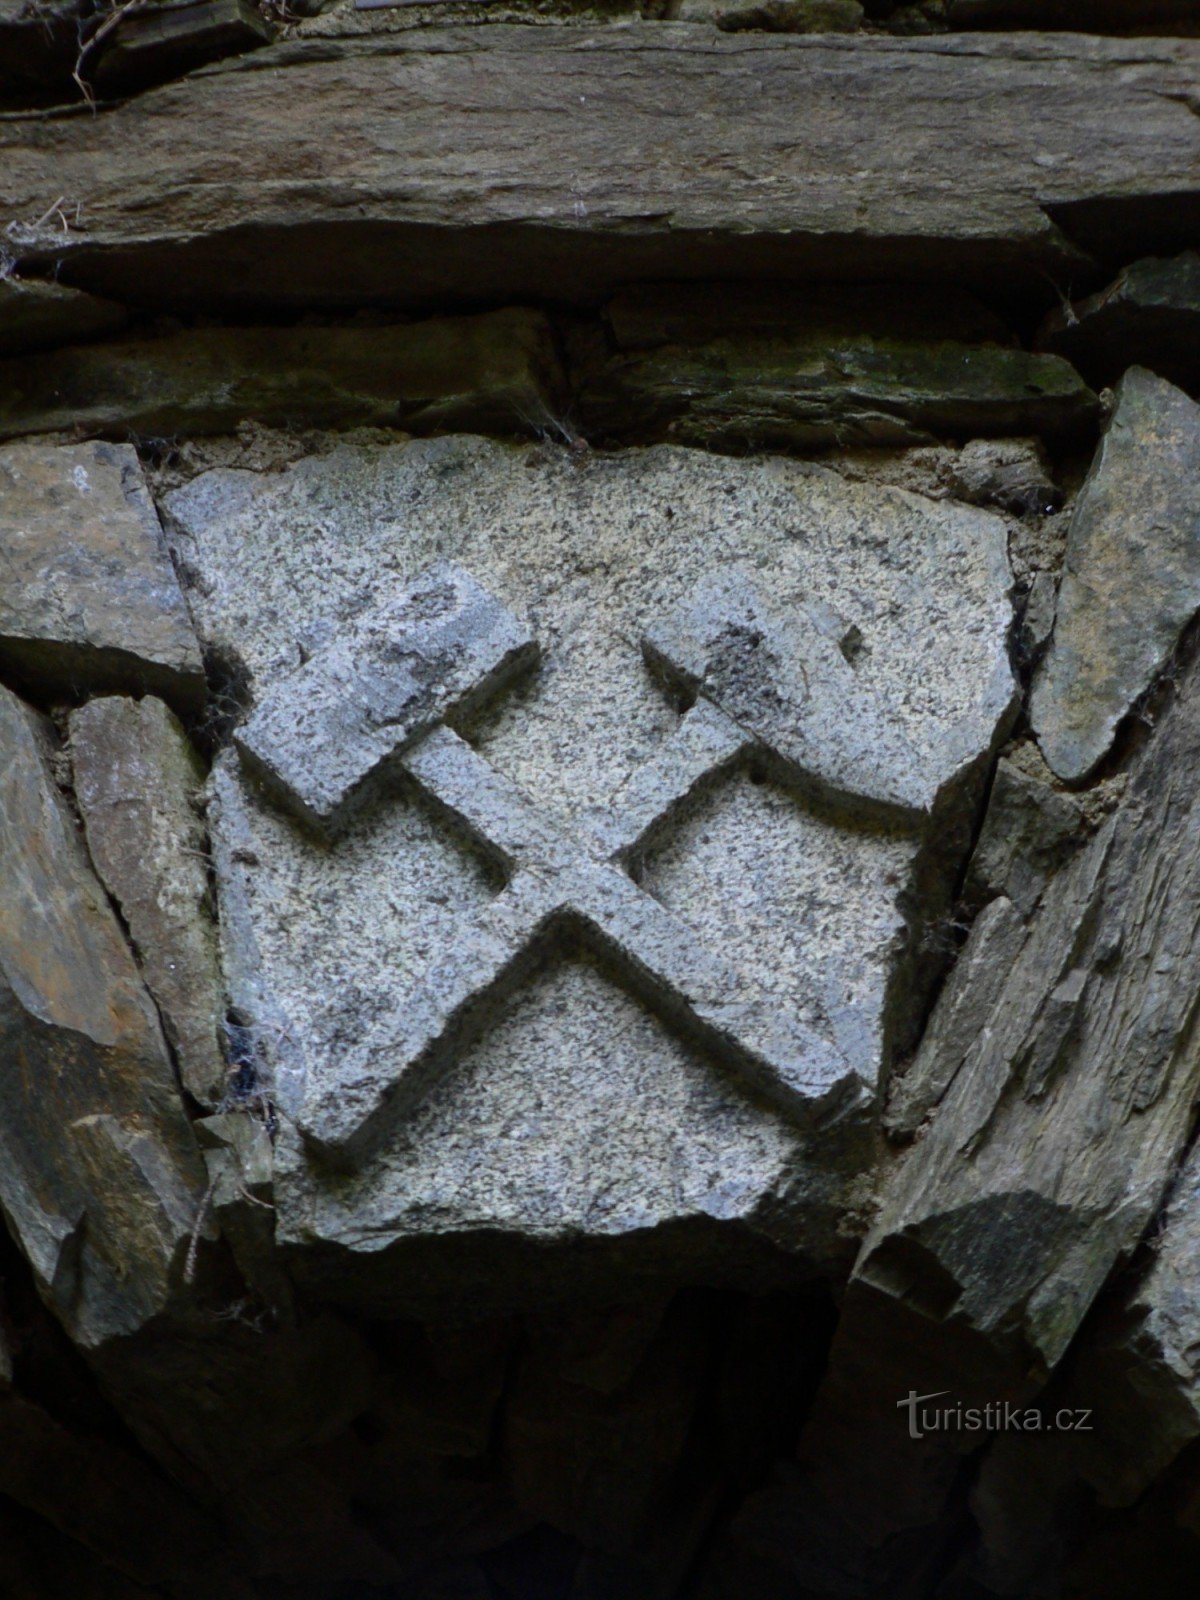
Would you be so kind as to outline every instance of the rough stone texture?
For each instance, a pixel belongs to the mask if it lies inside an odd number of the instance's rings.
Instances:
[[[1057,510],[1062,502],[1062,496],[1040,440],[1019,438],[999,440],[972,440],[958,453],[949,470],[949,483],[955,493],[971,503],[998,506],[1015,515],[1047,515]]]
[[[275,28],[249,0],[165,0],[147,13],[134,11],[118,21],[88,62],[88,75],[100,96],[128,93],[180,75],[212,61],[260,48],[274,38]]]
[[[883,1123],[890,1133],[901,1136],[913,1135],[939,1104],[987,1022],[1004,987],[1010,965],[1021,950],[1026,936],[1024,919],[1009,900],[1001,894],[980,912],[956,961],[912,1061],[894,1081]]]
[[[11,1600],[701,1600],[1193,1600],[1200,1563],[1200,1394],[1196,1354],[1200,669],[1184,566],[1193,470],[1145,443],[1113,461],[1106,601],[1074,631],[1103,673],[1169,621],[1165,671],[1083,784],[1052,773],[1018,704],[1049,649],[1070,521],[1102,399],[1027,341],[1055,299],[1078,307],[1079,370],[1098,390],[1146,352],[1156,383],[1187,375],[1187,261],[1151,259],[1196,247],[1199,43],[952,32],[1054,18],[1075,29],[1200,28],[1164,0],[867,0],[860,34],[771,37],[776,25],[858,15],[855,0],[730,0],[729,30],[666,21],[677,0],[455,0],[411,5],[265,4],[289,42],[92,113],[69,80],[81,37],[110,21],[119,52],[225,0],[79,13],[73,0],[0,0],[0,310],[104,291],[137,331],[4,363],[1,406],[63,429],[132,430],[203,639],[211,694],[180,712],[211,777],[203,832],[192,806],[198,760],[131,656],[99,700],[90,678],[0,654],[0,677],[55,720],[0,699],[0,1593]],[[909,1393],[958,1409],[1003,1402],[1092,1410],[1091,1434],[907,1433]],[[61,609],[85,618],[130,564],[119,542]],[[143,628],[141,580],[105,610],[119,641]],[[434,583],[473,630],[410,613]],[[86,525],[64,511],[55,550],[89,551]],[[222,914],[218,1007],[204,873]],[[734,457],[771,438],[822,461]],[[509,440],[421,439],[466,419]],[[38,637],[59,624],[36,585],[26,612]],[[1108,330],[1103,368],[1084,354],[1089,329]],[[0,608],[17,588],[0,538]],[[163,552],[149,518],[135,548]]]
[[[537,659],[537,647],[526,625],[509,613],[462,568],[444,561],[426,570],[409,589],[360,614],[295,675],[269,693],[236,737],[239,749],[259,775],[305,818],[321,826],[339,819],[379,769],[453,713],[462,718],[506,687]]]
[[[116,331],[124,324],[127,315],[123,307],[54,282],[0,276],[0,357],[72,343]]]
[[[972,1562],[973,1573],[997,1593],[1018,1594],[1046,1572],[1059,1572],[1071,1550],[1085,1544],[1086,1527],[1075,1508],[1093,1497],[1104,1508],[1135,1506],[1175,1464],[1175,1517],[1184,1524],[1195,1514],[1187,1505],[1189,1471],[1184,1453],[1200,1434],[1196,1307],[1198,1157],[1193,1150],[1149,1239],[1132,1284],[1123,1284],[1086,1330],[1074,1358],[1054,1383],[1049,1403],[1055,1409],[1087,1409],[1089,1427],[1039,1441],[1037,1450],[1018,1436],[997,1439],[985,1457],[971,1505],[981,1530],[981,1545]]]
[[[806,606],[795,594],[768,594],[749,567],[727,566],[701,581],[680,607],[648,630],[645,643],[651,662],[689,694],[699,694],[755,737],[765,755],[781,762],[792,785],[808,784],[850,809],[879,807],[912,820],[932,813],[942,789],[959,781],[979,757],[978,727],[948,729],[940,749],[918,753],[909,738],[901,708],[858,682],[854,663],[866,644],[859,627],[820,602]],[[1007,668],[996,672],[991,704],[997,721],[1012,697]]]
[[[121,344],[60,349],[35,362],[0,362],[0,438],[71,428],[108,436],[228,433],[248,419],[271,425],[402,425],[418,431],[465,425],[518,434],[542,426],[555,412],[560,386],[549,328],[541,314],[513,309],[472,317],[446,318],[393,326],[205,329]]]
[[[675,19],[684,22],[713,22],[724,31],[733,32],[753,29],[789,33],[855,32],[863,20],[863,6],[856,0],[764,0],[760,3],[741,3],[737,0],[683,0]]]
[[[6,889],[0,912],[0,1013],[3,1119],[0,1201],[8,1226],[28,1257],[41,1291],[75,1341],[86,1349],[134,1332],[170,1304],[204,1189],[203,1169],[181,1102],[157,1016],[110,906],[88,863],[85,848],[45,763],[48,734],[33,713],[7,691],[0,691],[5,761],[0,770],[0,878]]]
[[[1096,383],[1115,383],[1132,362],[1190,390],[1200,383],[1200,253],[1190,251],[1169,259],[1149,258],[1125,267],[1115,280],[1099,292],[1050,313],[1038,333],[1038,344],[1069,358]]]
[[[979,1435],[958,1431],[897,1440],[892,1412],[906,1393],[947,1392],[965,1406],[1007,1400],[1028,1403],[1060,1361],[1114,1266],[1132,1251],[1159,1208],[1192,1125],[1200,1068],[1194,1029],[1194,979],[1200,890],[1194,769],[1200,753],[1200,673],[1194,667],[1133,775],[1119,811],[1048,887],[1019,953],[1005,952],[1003,984],[944,1093],[937,1116],[884,1186],[880,1210],[856,1265],[821,1402],[801,1452],[812,1468],[810,1509],[826,1526],[813,1551],[883,1551],[937,1522],[963,1453],[979,1442]],[[955,1019],[971,1012],[971,985],[981,987],[980,1012],[996,992],[996,966],[979,960],[976,975],[947,988],[925,1037],[950,1040],[956,1058],[964,1041]]]
[[[194,706],[204,693],[204,676],[199,649],[135,452],[128,447],[99,444],[66,445],[20,444],[0,449],[0,551],[6,574],[0,593],[0,662],[43,693],[74,695],[93,689],[151,690],[177,704]]]
[[[882,1275],[890,1248],[943,1268],[957,1285],[957,1315],[1047,1368],[1056,1363],[1117,1254],[1131,1247],[1156,1209],[1189,1124],[1198,1064],[1191,1034],[1191,947],[1197,869],[1192,795],[1179,777],[1190,770],[1200,732],[1200,685],[1194,672],[1161,733],[1146,752],[1117,812],[1046,890],[1023,954],[1013,964],[989,1025],[981,1030],[933,1129],[889,1195],[858,1270],[869,1279],[876,1254]],[[1038,1221],[1036,1233],[999,1278],[978,1247],[1000,1248],[1002,1213]]]
[[[197,809],[204,770],[175,716],[152,696],[139,701],[113,697],[92,700],[70,715],[69,736],[75,794],[83,818],[90,855],[129,932],[148,987],[158,1007],[185,1088],[202,1104],[215,1104],[226,1090],[226,1069],[220,1043],[221,987],[207,873],[206,834]]]
[[[11,244],[20,261],[61,262],[63,281],[160,305],[412,304],[480,294],[495,303],[531,295],[585,302],[634,279],[853,274],[858,279],[919,272],[1017,281],[1044,294],[1046,272],[1063,279],[1087,269],[1087,252],[1123,253],[1135,225],[1142,254],[1191,245],[1200,197],[1200,121],[1191,110],[1198,46],[1190,41],[1125,42],[1079,36],[909,39],[732,34],[678,24],[660,27],[471,27],[286,43],[201,72],[92,118],[0,124],[0,213],[16,221]],[[78,231],[35,225],[59,194],[87,208]],[[214,164],[213,152],[237,149],[238,161]]]
[[[1057,590],[1054,576],[1048,569],[1033,572],[1027,583],[1024,606],[1021,611],[1015,643],[1019,659],[1026,665],[1034,665],[1039,662],[1052,636],[1057,602]]]
[[[867,447],[822,452],[820,462],[852,481],[885,484],[937,499],[949,497],[999,508],[1022,521],[1010,529],[1010,553],[1016,578],[1027,583],[1034,569],[1056,572],[1061,563],[1061,546],[1065,541],[1065,519],[1062,540],[1056,535],[1057,524],[1045,508],[1058,509],[1064,498],[1055,473],[1048,467],[1040,440],[1020,439],[979,439],[960,446],[946,443],[905,448]],[[1052,579],[1050,595],[1052,622],[1055,584]]]
[[[1085,779],[1108,754],[1119,724],[1169,661],[1182,631],[1200,607],[1200,406],[1165,381],[1134,367],[1118,386],[1113,416],[1073,512],[1052,640],[1034,685],[1030,716],[1045,758],[1059,776],[1071,782]]]
[[[1095,397],[1070,365],[982,339],[995,334],[983,312],[950,296],[940,316],[930,296],[855,292],[726,296],[675,287],[627,292],[607,309],[618,352],[594,349],[579,363],[580,413],[585,431],[605,437],[662,437],[712,448],[791,447],[916,444],[942,433],[953,436],[1033,432],[1061,438],[1085,436],[1099,412]],[[954,339],[956,321],[963,325],[964,339]]]
[[[1033,913],[1048,882],[1086,835],[1087,823],[1082,807],[1070,796],[1059,791],[1044,777],[1023,769],[1012,760],[1002,759],[997,765],[988,805],[977,844],[968,869],[968,893],[980,899],[1005,894],[1025,919]]]
[[[672,1222],[742,1222],[795,1248],[830,1251],[833,1191],[803,1163],[857,1166],[837,1126],[808,1139],[788,1119],[869,1093],[913,1004],[900,892],[929,873],[926,809],[944,788],[929,846],[948,872],[986,753],[1005,722],[1013,693],[1004,644],[1010,613],[1003,524],[986,512],[845,484],[822,469],[781,461],[737,464],[664,448],[607,458],[449,438],[386,450],[345,448],[274,475],[216,470],[167,497],[170,522],[205,641],[237,670],[252,701],[300,710],[309,673],[303,654],[447,555],[529,621],[544,661],[518,692],[459,726],[426,734],[332,845],[315,845],[223,756],[217,764],[212,815],[229,988],[283,1108],[300,1120],[307,1146],[285,1127],[277,1197],[281,1240],[297,1265],[378,1307],[418,1291],[382,1265],[387,1247],[434,1237],[651,1237]],[[840,637],[843,714],[890,722],[914,767],[934,776],[913,805],[866,805],[820,779],[819,746],[773,754],[782,722],[737,726],[705,696],[682,718],[638,647],[713,571],[755,560],[764,592],[808,604],[810,624],[774,641],[802,705],[798,661],[824,668]],[[331,1185],[310,1146],[350,1169]],[[768,786],[749,781],[745,760],[764,760]]]
[[[245,1106],[237,1106],[236,1095],[228,1096],[234,1108],[201,1119],[194,1125],[209,1174],[211,1211],[247,1285],[264,1307],[287,1326],[295,1321],[294,1296],[274,1250],[274,1148],[269,1120],[245,1113]]]

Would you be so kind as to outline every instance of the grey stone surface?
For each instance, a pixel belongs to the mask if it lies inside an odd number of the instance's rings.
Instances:
[[[975,1009],[967,990],[975,986],[982,1014],[930,1126],[888,1177],[847,1293],[822,1407],[801,1455],[825,1462],[808,1484],[813,1496],[827,1496],[827,1524],[853,1530],[860,1549],[934,1522],[942,1509],[970,1434],[936,1433],[880,1455],[881,1430],[899,1396],[947,1389],[966,1406],[979,1399],[1031,1401],[1059,1366],[1115,1268],[1127,1260],[1158,1213],[1191,1133],[1200,1074],[1194,1031],[1200,868],[1194,775],[1200,754],[1200,673],[1194,665],[1131,777],[1120,807],[1050,885],[997,989],[997,964],[988,961],[944,992],[926,1035],[933,1042],[956,1035],[956,1016]],[[846,1470],[866,1450],[873,1463],[869,1475]],[[1188,1331],[1171,1329],[1169,1312],[1158,1330],[1169,1344]],[[1169,1268],[1161,1280],[1168,1295],[1176,1294]]]
[[[848,1127],[864,1113],[913,1007],[903,895],[917,875],[935,894],[962,859],[951,840],[972,809],[978,775],[1013,703],[1005,640],[1011,613],[1004,524],[984,511],[844,482],[823,469],[780,460],[734,463],[670,448],[582,459],[568,452],[451,438],[391,448],[342,448],[275,474],[211,471],[166,498],[169,520],[204,640],[236,667],[254,704],[298,705],[321,646],[352,655],[355,619],[385,608],[433,564],[450,558],[530,626],[543,654],[500,700],[425,732],[379,768],[350,825],[323,841],[308,836],[229,752],[216,762],[211,810],[227,982],[285,1114],[276,1194],[281,1241],[297,1257],[320,1246],[380,1259],[403,1240],[494,1232],[533,1238],[644,1236],[674,1220],[738,1221],[771,1235],[771,1198],[785,1207],[791,1246],[830,1249],[831,1171],[853,1183]],[[930,778],[914,804],[893,804],[891,769],[847,783],[832,758],[853,736],[802,746],[783,710],[739,724],[706,692],[682,712],[642,644],[672,618],[686,617],[708,574],[752,569],[757,592],[771,595],[783,705],[802,709],[800,663],[824,673],[838,648],[844,719],[887,735]]]
[[[181,726],[163,703],[149,696],[137,701],[118,696],[94,699],[70,714],[69,738],[74,787],[93,863],[125,922],[173,1049],[184,1086],[203,1106],[218,1103],[226,1089],[226,1067],[219,1040],[223,1005],[207,866],[206,835],[198,809],[204,769]]]
[[[947,1532],[946,1509],[983,1434],[958,1425],[909,1433],[896,1407],[910,1395],[953,1406],[1071,1404],[1071,1372],[1114,1306],[1101,1291],[1140,1294],[1136,1277],[1118,1278],[1159,1212],[1192,1131],[1200,1070],[1194,1034],[1200,867],[1194,774],[1200,750],[1200,672],[1193,666],[1129,779],[1121,806],[1052,881],[1026,927],[998,900],[981,919],[930,1019],[914,1086],[946,1084],[936,1114],[881,1182],[878,1208],[847,1288],[821,1394],[802,1438],[795,1484],[781,1488],[795,1572],[863,1572],[859,1593],[889,1592],[889,1562],[913,1553],[934,1553]],[[993,1548],[984,1591],[1026,1595],[1043,1583],[1041,1536],[1052,1537],[1059,1510],[1069,1520],[1085,1481],[1112,1493],[1123,1463],[1129,1486],[1186,1415],[1187,1403],[1150,1361],[1146,1389],[1168,1398],[1160,1436],[1153,1429],[1119,1392],[1117,1361],[1085,1382],[1083,1407],[1113,1399],[1114,1435],[1102,1444],[1103,1423],[1083,1441],[1084,1473],[1070,1436],[1031,1439],[1022,1470],[1019,1439],[1001,1441],[995,1473],[983,1472],[975,1503]],[[1107,1462],[1107,1483],[1091,1453],[1094,1442]],[[1185,1318],[1166,1338],[1188,1337]]]
[[[1200,682],[1193,673],[1162,732],[1146,752],[1119,808],[1046,890],[1020,955],[1010,965],[992,1012],[977,1034],[930,1131],[891,1186],[858,1267],[861,1277],[890,1284],[897,1256],[918,1262],[927,1274],[937,1264],[955,1285],[956,1315],[1029,1369],[1055,1367],[1120,1253],[1132,1247],[1156,1210],[1189,1129],[1200,1064],[1187,1043],[1193,1000],[1192,968],[1198,869],[1192,787],[1177,800],[1176,787],[1193,764],[1200,726]]]
[[[443,561],[426,570],[409,589],[364,612],[296,674],[268,695],[236,736],[238,747],[259,774],[307,819],[319,825],[333,823],[381,765],[398,754],[451,713],[466,714],[498,692],[536,658],[536,646],[528,630],[458,566]]]
[[[931,812],[941,786],[953,781],[978,755],[978,743],[969,736],[967,748],[957,748],[951,734],[930,760],[926,751],[920,758],[906,736],[902,708],[876,696],[858,681],[852,663],[863,641],[855,625],[819,607],[806,607],[786,594],[773,606],[757,585],[751,568],[728,567],[703,579],[678,610],[650,628],[646,640],[652,661],[686,690],[714,703],[783,764],[790,783],[807,783],[854,808],[876,806],[909,818]]]
[[[1073,512],[1052,640],[1034,685],[1030,718],[1048,764],[1066,781],[1085,780],[1109,752],[1118,726],[1169,660],[1182,631],[1200,607],[1200,407],[1172,385],[1136,367],[1124,376],[1116,392],[1115,410]]]
[[[152,690],[176,704],[196,705],[205,690],[199,649],[135,451],[128,446],[101,444],[63,445],[19,444],[0,449],[0,555],[5,578],[0,590],[0,663],[35,684],[39,695],[50,690],[73,695],[88,689]]]
[[[1086,836],[1089,828],[1082,807],[1071,796],[1056,789],[1044,767],[1040,774],[1007,758],[998,762],[983,826],[968,869],[967,892],[978,899],[1000,894],[1007,896],[1025,919],[1031,916],[1048,882]]]
[[[987,1023],[1003,988],[1010,966],[1026,942],[1025,922],[1009,900],[1001,894],[980,912],[934,1009],[914,1058],[893,1082],[883,1123],[891,1134],[912,1136],[937,1107]]]
[[[1053,631],[1057,602],[1057,585],[1054,577],[1048,570],[1035,571],[1029,581],[1024,608],[1021,614],[1017,636],[1017,646],[1024,661],[1037,663],[1050,639]]]
[[[1045,514],[1055,511],[1061,503],[1062,497],[1041,442],[1034,438],[997,440],[971,439],[955,457],[948,474],[950,485],[955,493],[974,504],[995,505],[1016,515]]]
[[[306,1100],[299,1122],[307,1137],[327,1152],[362,1141],[379,1121],[375,1104],[396,1099],[396,1080],[410,1063],[445,1071],[447,1050],[460,1043],[473,1010],[528,971],[529,952],[564,923],[584,926],[631,983],[652,995],[657,1007],[738,1065],[755,1088],[801,1117],[840,1112],[861,1093],[854,1070],[826,1032],[775,1011],[735,967],[698,944],[695,931],[674,917],[589,844],[541,817],[520,792],[447,728],[428,737],[404,764],[426,794],[485,848],[496,849],[512,879],[461,951],[452,953],[418,998],[409,997],[365,1037],[355,1058],[343,1060],[334,1079]],[[390,1053],[395,1061],[390,1075],[381,1078],[378,1063]]]
[[[134,1333],[171,1305],[204,1189],[203,1167],[182,1104],[154,1006],[48,767],[47,727],[7,690],[0,692],[0,879],[5,891],[0,901],[0,1100],[3,1112],[0,1202],[8,1228],[30,1261],[39,1289],[76,1343],[89,1350]]]
[[[232,1253],[246,1284],[272,1314],[289,1325],[295,1318],[294,1295],[274,1249],[273,1144],[269,1122],[241,1107],[201,1118],[194,1124],[209,1176],[209,1203],[212,1215]]]

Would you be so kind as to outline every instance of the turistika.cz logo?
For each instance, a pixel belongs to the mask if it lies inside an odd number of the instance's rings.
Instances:
[[[989,1402],[981,1406],[964,1406],[961,1401],[939,1406],[928,1403],[944,1399],[951,1391],[938,1391],[922,1395],[910,1390],[908,1397],[897,1402],[897,1408],[908,1410],[908,1428],[910,1439],[920,1439],[929,1434],[961,1432],[1039,1432],[1044,1433],[1092,1431],[1091,1408],[1062,1408],[1051,1412],[1006,1401]]]

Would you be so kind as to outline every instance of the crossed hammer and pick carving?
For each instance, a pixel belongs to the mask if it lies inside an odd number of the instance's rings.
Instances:
[[[835,619],[795,606],[782,619],[763,602],[751,570],[736,566],[706,580],[643,641],[647,658],[693,700],[674,732],[601,808],[572,828],[549,817],[447,724],[534,666],[539,652],[529,627],[455,564],[442,562],[358,619],[347,632],[269,694],[236,737],[244,761],[277,797],[311,825],[333,831],[347,825],[357,804],[398,768],[502,866],[507,886],[479,915],[471,932],[374,1028],[353,1063],[307,1086],[297,1122],[306,1140],[330,1160],[356,1163],[385,1131],[397,1108],[458,1050],[501,994],[531,971],[550,931],[566,924],[585,930],[662,1016],[707,1043],[795,1119],[835,1118],[864,1097],[864,1082],[838,1046],[832,1027],[790,1016],[723,956],[703,947],[694,930],[634,881],[628,866],[696,787],[751,755],[791,783],[883,820],[920,823],[933,807],[939,775],[923,770],[892,715],[863,685],[848,658],[846,629]]]

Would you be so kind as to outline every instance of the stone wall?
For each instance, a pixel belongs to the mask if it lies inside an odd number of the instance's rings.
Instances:
[[[1200,7],[1192,0],[688,0],[646,4],[503,0],[0,0],[0,1596],[17,1600],[1114,1600],[1194,1595],[1200,1564],[1200,1171],[1195,1145],[1200,964]]]

